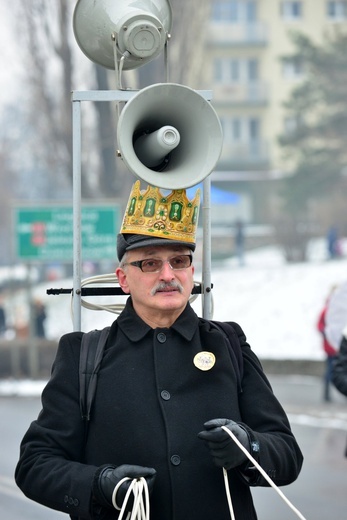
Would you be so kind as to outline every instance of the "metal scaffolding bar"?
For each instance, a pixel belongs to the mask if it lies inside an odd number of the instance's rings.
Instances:
[[[81,330],[81,279],[82,249],[81,226],[81,212],[82,200],[81,187],[81,150],[82,146],[81,127],[81,102],[89,101],[94,102],[124,102],[128,101],[140,91],[120,90],[110,90],[106,91],[73,91],[71,95],[72,105],[73,137],[73,326],[75,331]],[[204,179],[203,188],[203,205],[202,209],[203,227],[203,266],[202,279],[203,317],[209,320],[212,316],[211,271],[211,236],[210,213],[210,176]],[[197,91],[204,99],[210,101],[212,97],[212,91]]]

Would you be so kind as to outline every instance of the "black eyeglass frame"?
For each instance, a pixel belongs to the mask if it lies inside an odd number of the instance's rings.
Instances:
[[[123,266],[127,265],[131,265],[139,268],[142,272],[147,273],[157,273],[161,271],[165,262],[167,261],[171,269],[175,271],[178,271],[189,268],[192,265],[193,257],[191,253],[187,253],[189,254],[178,254],[171,257],[166,260],[164,260],[153,258],[146,258],[146,259],[129,262],[123,264]],[[159,260],[162,262],[160,267],[158,270],[152,271],[143,271],[143,270],[142,266],[144,262],[150,261],[153,260]],[[171,265],[170,261],[178,257],[187,257],[191,260],[188,266],[179,268],[176,268]]]

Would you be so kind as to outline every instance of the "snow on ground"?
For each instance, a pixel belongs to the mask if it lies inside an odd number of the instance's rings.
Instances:
[[[222,269],[218,269],[213,275],[215,308],[214,317],[220,320],[231,320],[239,322],[244,330],[253,350],[262,358],[283,359],[309,359],[318,360],[324,358],[321,339],[316,327],[318,316],[332,287],[347,280],[347,258],[330,261],[325,261],[321,247],[317,244],[309,263],[285,264],[281,254],[272,248],[262,250],[246,257],[246,267],[235,267],[235,260],[226,262]]]
[[[321,338],[316,328],[318,316],[330,291],[331,287],[347,280],[347,257],[336,260],[327,261],[325,257],[324,240],[314,243],[310,256],[310,261],[306,263],[286,264],[280,251],[273,247],[266,248],[246,254],[244,267],[239,266],[237,260],[232,258],[212,267],[214,319],[236,321],[241,325],[253,350],[261,359],[304,359],[319,360],[324,359]],[[47,330],[49,338],[57,339],[63,334],[73,330],[71,315],[71,299],[70,295],[46,296],[46,290],[51,287],[49,283],[34,288],[34,296],[42,298],[47,306]],[[39,395],[45,383],[40,381],[32,382],[0,381],[0,394],[25,395],[29,393]],[[109,324],[117,317],[112,313],[82,308],[82,331],[102,327]],[[25,296],[21,291],[10,305],[25,308]],[[71,279],[53,283],[53,287],[72,287]],[[202,303],[200,297],[192,304],[198,314],[202,316]],[[202,281],[198,265],[195,280]],[[121,297],[117,297],[117,302],[126,301]],[[95,303],[97,299],[89,298],[89,302]]]

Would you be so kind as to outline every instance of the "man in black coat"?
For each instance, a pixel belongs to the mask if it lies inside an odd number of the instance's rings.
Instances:
[[[268,486],[267,482],[222,427],[226,426],[257,461],[277,485],[288,485],[296,479],[302,466],[302,454],[292,433],[285,413],[275,396],[257,358],[251,349],[241,328],[233,324],[242,349],[243,375],[240,388],[228,341],[209,321],[198,317],[188,302],[194,284],[192,254],[195,249],[198,195],[190,202],[182,189],[165,198],[157,189],[148,187],[144,194],[135,183],[116,244],[120,264],[116,271],[120,286],[129,297],[123,311],[111,327],[100,369],[87,439],[84,439],[84,424],[80,417],[79,392],[79,357],[82,332],[73,332],[61,338],[51,377],[42,395],[42,410],[37,420],[31,424],[22,442],[20,458],[16,470],[16,482],[28,497],[49,507],[69,514],[72,518],[104,520],[117,519],[131,481],[143,477],[150,491],[150,520],[228,520],[230,516],[221,468],[227,470],[235,517],[239,520],[257,519],[250,490],[250,486]],[[180,204],[180,221],[170,219],[172,204]],[[155,202],[155,214],[145,219],[146,201]]]

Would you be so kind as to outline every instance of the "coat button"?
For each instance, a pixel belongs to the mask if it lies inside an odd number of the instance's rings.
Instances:
[[[165,343],[166,339],[166,335],[163,333],[158,333],[157,338],[157,340],[161,343]]]
[[[178,456],[180,455],[172,455],[170,461],[171,459],[171,463],[175,466],[176,466],[180,465],[181,461],[180,457]]]
[[[161,394],[160,394],[163,400],[170,400],[171,396],[169,391],[165,390],[161,391]]]

